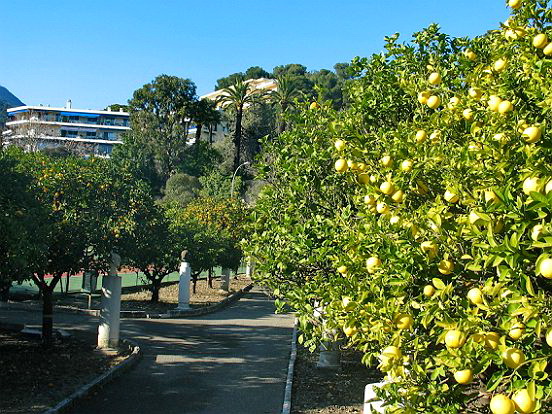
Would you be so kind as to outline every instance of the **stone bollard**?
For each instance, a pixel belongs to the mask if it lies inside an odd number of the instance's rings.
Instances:
[[[383,386],[387,383],[383,382],[366,384],[364,395],[364,401],[363,414],[380,414],[384,412],[383,403],[381,400],[379,400],[375,392],[375,388],[378,388]]]
[[[226,293],[228,293],[230,288],[230,276],[231,270],[229,269],[223,269],[222,272],[220,290]]]
[[[178,303],[177,310],[185,310],[190,309],[190,288],[191,272],[191,268],[189,263],[185,261],[185,256],[184,251],[181,257],[183,261],[181,263],[179,273],[179,286]]]
[[[112,251],[112,259],[108,276],[103,277],[102,282],[102,291],[100,317],[100,322],[98,330],[98,348],[106,349],[107,348],[117,348],[119,343],[120,319],[121,291],[121,279],[117,273],[121,260],[120,256]]]
[[[245,273],[246,277],[251,278],[254,271],[254,263],[251,257],[248,257],[246,262],[246,266]]]
[[[319,358],[316,367],[318,368],[338,371],[341,367],[341,360],[340,343],[339,341],[335,342],[327,341],[329,342],[322,342],[319,346]]]

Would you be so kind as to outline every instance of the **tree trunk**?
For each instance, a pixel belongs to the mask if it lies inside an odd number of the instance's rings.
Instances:
[[[201,139],[201,135],[203,126],[202,124],[197,124],[196,126],[195,143],[196,146],[199,147],[199,143]]]
[[[213,144],[213,126],[211,123],[209,126],[209,143],[212,144]]]
[[[194,275],[192,275],[192,293],[195,294],[196,294],[196,288],[198,277],[198,275],[196,274]]]
[[[209,288],[213,288],[213,277],[212,272],[213,274],[213,270],[214,269],[210,268],[208,270],[207,282],[208,280],[208,286]]]
[[[42,294],[43,307],[42,324],[42,341],[44,346],[48,347],[52,344],[53,330],[53,300],[52,296],[53,287],[45,284],[41,290]]]
[[[158,303],[159,301],[159,293],[161,285],[161,279],[155,278],[156,279],[152,280],[151,286],[150,288],[152,293],[151,302],[152,303]]]
[[[0,302],[8,302],[9,298],[9,290],[11,286],[11,282],[9,283],[0,283]]]
[[[236,117],[235,133],[234,140],[235,147],[234,166],[234,171],[239,167],[240,163],[241,144],[242,134],[242,124],[243,110],[244,109],[240,108],[237,110]]]
[[[283,104],[281,106],[282,112],[280,116],[280,121],[278,127],[278,132],[279,134],[283,133],[286,129],[286,125],[284,116],[286,111],[287,111],[287,105]]]

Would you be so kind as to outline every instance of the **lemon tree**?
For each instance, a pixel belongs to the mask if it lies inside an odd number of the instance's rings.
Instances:
[[[450,39],[433,26],[414,35],[412,43],[399,44],[397,35],[387,39],[385,54],[352,61],[357,77],[348,87],[350,108],[338,113],[323,105],[309,107],[298,118],[295,129],[284,135],[274,145],[278,152],[266,174],[272,181],[256,206],[256,223],[249,251],[260,261],[261,278],[298,311],[302,332],[301,340],[313,348],[327,331],[346,338],[349,346],[364,352],[366,364],[377,366],[387,374],[387,384],[381,392],[387,412],[432,413],[485,412],[501,413],[551,411],[549,365],[551,328],[552,228],[550,224],[552,201],[550,126],[552,57],[552,13],[546,1],[510,0],[511,18],[476,39]]]

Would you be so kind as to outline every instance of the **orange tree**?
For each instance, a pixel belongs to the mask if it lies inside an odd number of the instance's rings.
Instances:
[[[192,270],[193,291],[200,273],[216,266],[237,270],[242,257],[240,242],[246,235],[244,228],[247,214],[246,206],[238,200],[202,197],[193,201],[183,208],[173,205],[169,207],[167,212],[171,222],[171,229],[179,243],[180,248],[188,250],[187,259],[190,263]]]
[[[34,193],[39,204],[45,209],[46,213],[40,223],[44,231],[34,242],[43,249],[44,255],[38,258],[30,267],[32,278],[40,290],[43,302],[43,337],[46,344],[52,340],[53,312],[52,294],[63,273],[76,273],[91,266],[106,271],[109,263],[110,252],[122,244],[122,239],[130,237],[140,223],[136,219],[137,207],[147,192],[147,187],[139,182],[129,185],[132,180],[131,174],[115,168],[108,160],[94,159],[86,160],[72,157],[62,158],[50,158],[38,153],[33,154],[20,154],[21,161],[18,168],[29,173],[33,178]],[[98,259],[91,263],[91,256],[83,254],[90,246]]]
[[[17,154],[13,154],[11,150],[0,151],[0,181],[2,185],[0,189],[0,204],[1,208],[0,221],[0,298],[7,300],[9,289],[13,282],[20,282],[30,278],[32,264],[44,258],[44,246],[36,241],[41,239],[44,228],[45,209],[36,201],[35,190],[31,176],[17,170],[18,163]]]
[[[304,340],[313,347],[325,331],[341,332],[349,346],[365,353],[364,361],[387,373],[387,384],[380,392],[388,412],[415,413],[491,412],[495,414],[551,412],[548,358],[552,344],[551,290],[552,267],[550,214],[552,206],[550,123],[552,61],[551,27],[552,13],[545,0],[509,0],[513,15],[501,26],[476,39],[450,39],[431,28],[415,35],[413,43],[400,46],[396,37],[388,38],[387,55],[352,62],[359,77],[349,88],[350,108],[340,113],[315,106],[301,115],[303,123],[280,138],[271,173],[277,179],[265,192],[257,206],[252,242],[246,249],[260,261],[260,279],[273,287],[298,311]],[[314,306],[322,307],[324,324],[316,323]],[[326,212],[328,199],[336,201]]]

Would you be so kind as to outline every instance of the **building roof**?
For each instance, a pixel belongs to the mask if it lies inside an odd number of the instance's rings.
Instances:
[[[265,78],[260,78],[256,79],[251,79],[244,81],[250,85],[253,91],[262,91],[260,90],[268,91],[277,90],[277,82],[275,79]],[[221,89],[211,92],[200,97],[201,99],[205,99],[216,100],[218,97],[226,95],[225,91],[222,89]]]
[[[53,112],[61,112],[69,114],[79,115],[82,114],[93,115],[122,116],[129,117],[129,112],[115,111],[94,110],[86,109],[60,108],[41,106],[36,106],[24,105],[26,106],[21,106],[9,108],[7,110],[8,113],[13,113],[26,111],[33,110],[48,111]]]

